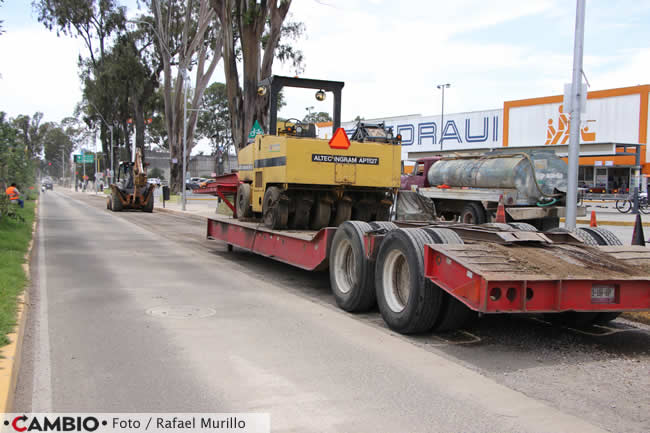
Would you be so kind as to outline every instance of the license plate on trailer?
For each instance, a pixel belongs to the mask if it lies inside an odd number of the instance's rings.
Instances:
[[[591,293],[591,302],[594,304],[600,304],[615,303],[615,286],[599,285],[593,285]]]

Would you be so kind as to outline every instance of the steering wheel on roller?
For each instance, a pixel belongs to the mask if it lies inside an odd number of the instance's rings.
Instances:
[[[289,118],[285,120],[285,131],[286,129],[286,123],[293,123],[294,125],[294,133],[297,135],[301,135],[301,134],[306,128],[306,124],[296,118]]]

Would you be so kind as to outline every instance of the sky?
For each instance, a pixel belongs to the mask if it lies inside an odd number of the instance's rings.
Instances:
[[[358,115],[367,119],[412,114],[435,115],[441,112],[441,93],[436,84],[451,83],[445,91],[445,113],[453,113],[501,108],[506,100],[562,94],[564,83],[571,82],[576,1],[560,0],[442,0],[293,0],[289,19],[305,23],[306,33],[294,44],[304,53],[305,67],[300,77],[343,81],[342,120],[351,120]],[[46,121],[58,121],[70,115],[82,97],[77,65],[79,55],[85,56],[86,50],[81,41],[49,32],[37,20],[29,0],[6,0],[0,7],[0,15],[5,32],[0,39],[0,109],[11,117],[42,111]],[[584,69],[591,91],[650,83],[650,0],[587,0],[584,54]],[[332,97],[318,103],[312,90],[293,89],[284,93],[288,103],[280,116],[303,118],[310,106],[316,111],[331,111]],[[296,71],[275,61],[274,74],[295,76]],[[134,15],[135,0],[121,0]],[[212,81],[224,81],[221,64]]]

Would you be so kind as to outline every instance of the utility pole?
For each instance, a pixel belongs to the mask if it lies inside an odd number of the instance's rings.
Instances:
[[[577,0],[575,32],[573,70],[571,92],[570,131],[570,136],[568,158],[568,186],[566,200],[566,220],[565,225],[568,230],[575,230],[576,226],[577,206],[578,167],[579,163],[581,115],[581,104],[583,61],[584,37],[585,11],[585,0]]]
[[[445,84],[436,85],[438,89],[441,89],[442,93],[441,119],[440,134],[440,148],[441,152],[443,150],[444,128],[444,94],[445,88],[449,88],[450,87],[450,83]]]

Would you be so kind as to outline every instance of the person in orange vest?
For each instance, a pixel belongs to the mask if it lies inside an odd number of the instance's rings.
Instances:
[[[5,191],[12,203],[16,203],[20,205],[21,208],[24,208],[24,201],[20,199],[20,193],[16,186],[16,183],[12,183]]]

